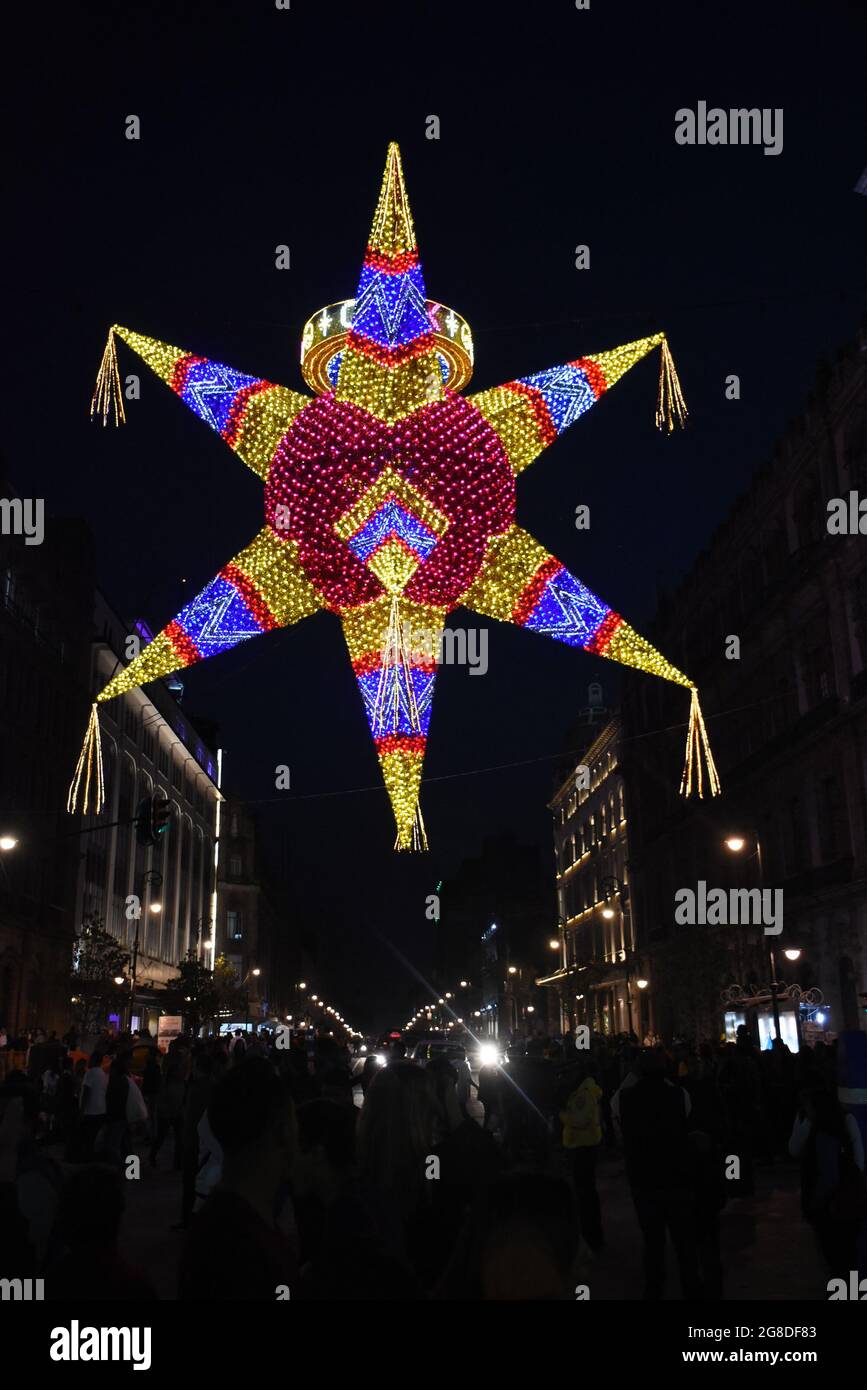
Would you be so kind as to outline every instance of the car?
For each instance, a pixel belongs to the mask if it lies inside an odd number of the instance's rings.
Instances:
[[[480,1041],[474,1050],[473,1067],[477,1071],[484,1067],[494,1067],[506,1065],[508,1061],[508,1054],[501,1044],[495,1041]]]

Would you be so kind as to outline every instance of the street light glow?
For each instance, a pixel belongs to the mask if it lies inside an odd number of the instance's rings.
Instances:
[[[644,989],[648,987],[648,979],[641,977],[636,980],[636,984],[639,989]]]
[[[800,948],[785,948],[784,953],[785,957],[790,961],[795,961],[799,959],[802,953]]]
[[[17,847],[18,841],[16,837],[9,835],[2,835],[0,838],[0,851],[7,852]]]
[[[614,910],[610,907],[604,907],[601,914],[604,918],[609,920],[614,918],[615,914]]]
[[[744,848],[746,842],[744,838],[740,836],[735,835],[726,838],[724,842],[726,846],[731,852],[738,853]]]

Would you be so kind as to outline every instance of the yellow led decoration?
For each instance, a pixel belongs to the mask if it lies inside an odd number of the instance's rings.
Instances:
[[[304,327],[300,356],[306,381],[319,393],[315,399],[118,325],[109,332],[92,402],[92,415],[120,424],[125,416],[114,340],[119,337],[263,480],[265,526],[97,696],[100,703],[324,608],[339,615],[396,821],[398,848],[422,848],[426,843],[418,796],[444,621],[457,605],[683,685],[692,692],[683,791],[719,790],[697,694],[690,680],[516,523],[515,477],[651,351],[660,349],[657,425],[669,431],[686,417],[685,402],[665,335],[658,333],[516,379],[464,399],[455,393],[473,371],[473,342],[468,323],[440,302],[427,298],[398,147],[391,143],[355,296],[324,307]],[[103,794],[98,722],[94,705],[70,792],[69,808]]]

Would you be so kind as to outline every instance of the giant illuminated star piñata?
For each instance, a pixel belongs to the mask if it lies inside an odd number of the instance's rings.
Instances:
[[[458,605],[679,683],[692,691],[686,766],[681,791],[702,790],[702,753],[712,794],[719,787],[693,683],[515,522],[516,476],[655,346],[661,348],[659,424],[669,427],[685,407],[663,333],[522,377],[465,399],[456,393],[472,373],[472,341],[468,326],[455,312],[427,299],[398,148],[392,143],[355,299],[329,306],[307,322],[302,343],[302,369],[314,398],[115,325],[111,330],[94,397],[94,410],[124,418],[113,336],[118,335],[264,482],[265,526],[98,695],[70,794],[70,810],[93,784],[97,811],[103,799],[97,704],[325,608],[339,615],[397,824],[396,848],[427,847],[418,802],[436,673],[438,643],[448,614]]]

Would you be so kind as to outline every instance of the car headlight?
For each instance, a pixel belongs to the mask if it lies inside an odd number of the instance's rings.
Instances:
[[[500,1062],[500,1054],[498,1049],[495,1045],[489,1044],[483,1044],[479,1050],[479,1061],[482,1066],[497,1066]]]
[[[381,1066],[386,1066],[386,1057],[381,1054],[375,1054],[377,1062]]]

